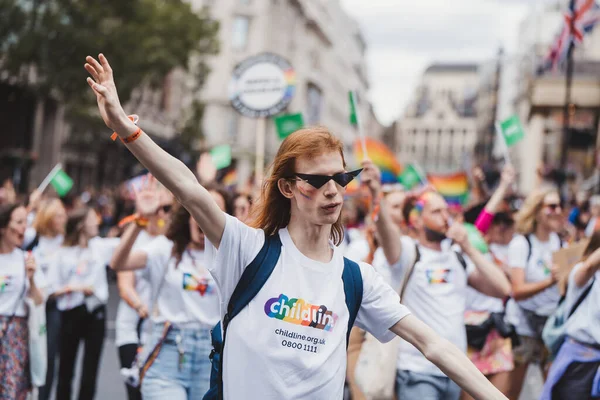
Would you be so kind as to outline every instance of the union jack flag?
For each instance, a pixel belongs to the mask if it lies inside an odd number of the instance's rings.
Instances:
[[[582,43],[585,34],[591,32],[596,24],[600,21],[600,6],[593,0],[575,0],[574,9],[570,9],[564,15],[564,22],[560,32],[555,41],[551,46],[547,55],[544,61],[544,69],[556,69],[566,59],[571,42],[576,46]],[[573,29],[571,33],[571,21],[573,21]]]

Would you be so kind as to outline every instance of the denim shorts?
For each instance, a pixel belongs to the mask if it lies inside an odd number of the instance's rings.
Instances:
[[[433,400],[458,400],[460,396],[461,390],[459,386],[447,377],[426,374],[405,370],[399,370],[397,376],[397,399],[404,399]]]
[[[156,359],[147,372],[143,380],[141,390],[144,400],[161,400],[165,399],[172,400],[200,400],[208,390],[211,368],[209,356],[212,349],[209,327],[194,324],[183,326],[173,326],[168,334]],[[149,349],[153,348],[163,334],[163,324],[155,324],[148,345]],[[184,357],[180,357],[180,350],[184,351]]]

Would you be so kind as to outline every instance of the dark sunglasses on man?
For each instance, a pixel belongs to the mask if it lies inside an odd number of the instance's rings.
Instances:
[[[342,187],[346,187],[352,180],[358,176],[363,169],[359,169],[357,170],[348,172],[344,172],[333,175],[323,175],[307,174],[295,173],[295,176],[289,179],[305,181],[316,189],[319,189],[331,180],[332,180]]]
[[[558,209],[559,211],[562,209],[562,205],[559,203],[546,203],[545,202],[544,207],[553,212],[557,212]]]

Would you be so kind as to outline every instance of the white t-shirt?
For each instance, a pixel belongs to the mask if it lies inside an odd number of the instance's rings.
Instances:
[[[159,236],[141,249],[147,253],[147,269],[152,289],[152,299],[156,296],[157,290],[160,290],[157,301],[158,316],[152,311],[152,321],[161,323],[167,321],[178,324],[197,322],[212,328],[220,319],[218,293],[215,283],[207,269],[208,261],[204,251],[184,251],[181,260],[178,264],[176,258],[172,255],[173,243],[164,236]],[[165,275],[165,268],[169,269]]]
[[[115,323],[115,343],[117,347],[127,344],[136,344],[139,342],[137,328],[140,319],[138,313],[133,309],[121,298],[118,305]],[[135,279],[135,289],[142,303],[149,308],[150,294],[151,290],[146,269],[134,271]],[[155,236],[150,235],[146,230],[141,230],[132,247],[132,252],[144,246],[153,240]]]
[[[351,242],[346,247],[343,252],[344,257],[349,259],[358,263],[364,261],[369,254],[370,249],[368,241],[363,236],[359,236],[361,237],[356,238]]]
[[[504,309],[504,304],[502,299],[486,295],[472,287],[468,286],[467,289],[466,306],[466,310],[496,313],[501,313]],[[499,249],[503,247],[506,249],[509,246],[490,245],[489,247],[491,252],[486,253],[484,256],[489,260],[497,264],[495,258],[496,258],[501,262],[505,262],[507,255],[506,250],[503,251]],[[499,264],[497,268],[503,268]]]
[[[0,315],[7,316],[11,316],[15,311],[15,316],[21,317],[25,317],[27,314],[25,303],[25,299],[30,288],[29,281],[26,277],[25,266],[25,253],[22,249],[15,248],[10,254],[0,254]],[[47,285],[44,275],[39,267],[38,267],[34,275],[34,282],[39,289],[44,290]]]
[[[587,344],[596,345],[600,344],[600,270],[594,274],[595,282],[592,278],[583,287],[578,288],[574,281],[574,274],[584,265],[580,263],[574,267],[569,276],[569,279],[566,298],[566,304],[567,310],[571,310],[584,291],[593,283],[593,287],[586,297],[566,323],[566,334],[576,340]]]
[[[44,236],[39,237],[37,246],[33,250],[32,252],[35,257],[38,267],[43,272],[45,276],[49,276],[49,267],[54,264],[53,262],[60,249],[64,239],[62,235],[57,235],[56,237],[52,238]]]
[[[332,244],[333,256],[330,262],[324,263],[309,259],[297,249],[286,228],[278,231],[282,242],[281,255],[273,272],[259,293],[231,322],[228,329],[224,357],[224,399],[342,399],[346,370],[346,338],[349,313],[345,303],[342,276],[344,261],[340,250]],[[226,306],[246,266],[250,264],[265,243],[264,231],[251,228],[231,216],[226,216],[225,228],[218,251],[207,242],[207,251],[211,258],[210,268],[221,293],[221,316],[226,312]],[[391,340],[395,335],[388,329],[410,313],[400,302],[398,296],[368,264],[360,263],[363,285],[363,299],[355,324],[370,332],[381,341]]]
[[[106,273],[106,267],[109,263],[114,251],[119,243],[120,238],[101,238],[97,237],[89,240],[87,247],[83,248],[78,246],[70,247],[61,247],[53,263],[49,268],[52,290],[56,291],[67,285],[89,285],[93,287],[93,295],[86,298],[82,292],[76,292],[60,296],[57,300],[57,306],[60,311],[67,311],[84,304],[90,313],[99,306],[105,304],[108,299],[108,285]]]
[[[466,352],[467,345],[464,318],[467,283],[468,275],[475,271],[475,266],[466,256],[467,268],[463,267],[454,251],[454,247],[448,250],[436,251],[419,245],[420,261],[416,263],[413,270],[403,296],[403,303],[411,310],[414,315],[433,329],[436,333],[450,341],[460,349]],[[429,361],[410,343],[402,341],[399,352],[397,368],[430,375],[445,376],[442,371]],[[402,274],[406,273],[406,269],[414,264],[416,257],[416,241],[404,235],[401,239],[402,252],[400,260],[392,267]]]
[[[525,269],[525,282],[539,282],[551,276],[552,254],[561,248],[560,238],[553,232],[547,242],[540,242],[535,235],[530,235],[531,247],[531,256],[528,262],[529,246],[525,237],[521,235],[515,236],[509,244],[509,251],[508,265],[512,268],[518,268]],[[521,308],[532,311],[541,316],[549,316],[555,311],[560,295],[557,285],[554,285],[527,299],[517,302],[512,299],[508,302],[506,310],[507,320],[514,325],[518,334],[524,336],[535,337],[535,333],[531,329]]]

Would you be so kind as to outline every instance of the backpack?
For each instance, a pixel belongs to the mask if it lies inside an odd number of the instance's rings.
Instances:
[[[590,292],[595,282],[595,278],[593,278],[591,283],[578,298],[570,311],[567,310],[565,302],[566,294],[559,300],[558,306],[554,313],[549,317],[543,329],[542,336],[544,343],[550,352],[553,359],[557,355],[560,348],[565,340],[566,334],[566,324],[569,318],[574,314],[577,309],[583,302]]]
[[[229,301],[226,314],[221,322],[217,323],[211,332],[211,337],[213,348],[210,355],[211,363],[210,388],[202,400],[223,400],[223,358],[228,326],[232,319],[239,314],[261,290],[273,271],[280,257],[282,244],[278,232],[277,234],[265,238],[265,243],[255,258],[245,269]],[[349,317],[346,340],[347,347],[350,333],[358,312],[362,303],[363,283],[359,265],[352,261],[344,258],[344,266],[342,277],[346,303],[349,313]]]

